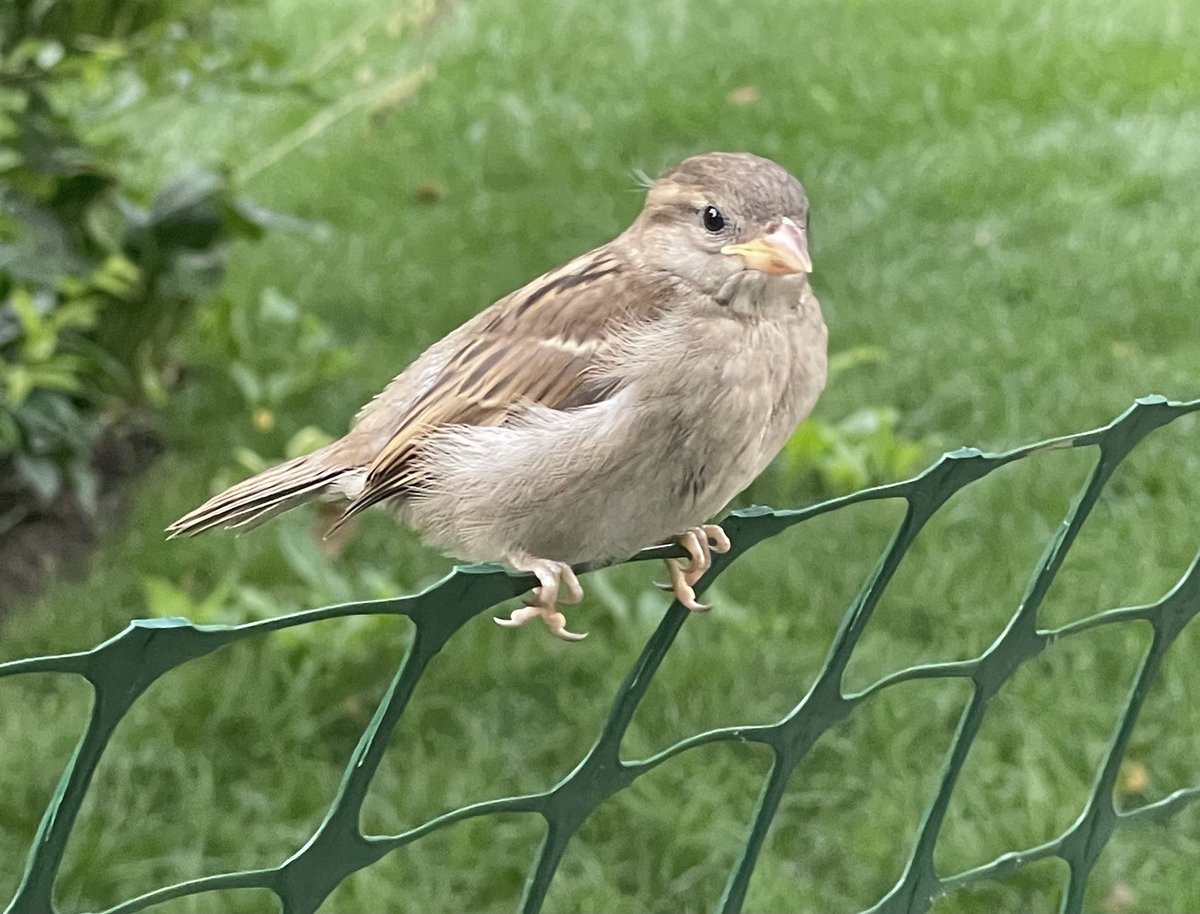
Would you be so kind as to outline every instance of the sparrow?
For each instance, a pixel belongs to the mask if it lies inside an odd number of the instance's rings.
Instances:
[[[572,565],[623,561],[645,547],[677,541],[691,558],[666,560],[671,589],[684,607],[702,611],[693,587],[730,543],[719,524],[706,523],[762,472],[814,405],[826,380],[827,329],[809,281],[808,201],[801,183],[779,164],[751,154],[716,152],[690,157],[652,182],[638,218],[617,238],[531,281],[433,344],[362,408],[346,436],[234,485],[168,526],[170,536],[197,534],[218,527],[247,529],[313,498],[339,499],[346,506],[338,523],[379,505],[451,557],[474,562],[500,562],[539,581],[522,606],[497,623],[512,628],[540,618],[560,639],[577,640],[558,604],[578,604],[584,595]]]

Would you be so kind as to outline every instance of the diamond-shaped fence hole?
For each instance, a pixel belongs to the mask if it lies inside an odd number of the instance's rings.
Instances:
[[[1177,581],[1200,549],[1200,468],[1200,416],[1184,416],[1144,439],[1116,468],[1046,596],[1037,621],[1042,628],[1053,628],[1106,609],[1155,601]]]
[[[624,758],[643,758],[692,733],[724,726],[773,723],[785,715],[803,698],[818,673],[846,609],[871,572],[903,515],[905,504],[896,498],[853,506],[803,522],[758,545],[719,576],[702,598],[715,607],[704,619],[689,620],[653,680],[634,717],[621,747]],[[746,644],[762,646],[753,668],[728,663],[730,653],[745,654]],[[745,702],[746,688],[730,688],[734,682],[747,679],[754,681],[753,702]]]
[[[362,829],[369,834],[397,834],[457,807],[499,797],[546,790],[572,770],[595,740],[626,670],[643,645],[646,634],[640,632],[603,641],[599,634],[577,646],[557,640],[538,622],[507,633],[491,622],[491,609],[472,619],[430,663],[418,682],[403,716],[388,740],[386,752],[367,793],[362,815]],[[594,575],[581,578],[586,591]],[[645,575],[650,566],[643,563],[636,568]],[[510,636],[498,642],[498,632]]]
[[[136,701],[116,729],[100,761],[69,843],[57,892],[87,908],[104,907],[162,884],[285,859],[312,834],[336,792],[339,769],[351,753],[392,673],[378,661],[377,647],[402,636],[412,624],[400,617],[373,617],[360,650],[342,649],[337,669],[324,662],[320,646],[353,630],[358,619],[334,619],[247,639],[175,668],[160,678]],[[113,861],[102,869],[94,866],[96,858]]]
[[[526,874],[547,829],[541,817],[533,814],[494,814],[460,821],[427,834],[390,852],[375,863],[349,875],[318,909],[322,914],[340,914],[378,910],[379,898],[395,897],[395,887],[404,886],[404,911],[421,912],[511,912],[518,908]],[[488,873],[487,880],[478,880],[479,871]]]
[[[1056,837],[1075,821],[1089,797],[1133,681],[1133,676],[1150,641],[1150,628],[1142,622],[1105,627],[1062,638],[1019,668],[989,703],[980,732],[973,743],[957,783],[933,858],[939,875],[948,876],[989,861],[1008,850],[1029,848]],[[995,815],[996,809],[1006,809],[1007,815]]]
[[[889,688],[864,701],[848,719],[834,726],[822,736],[792,774],[750,886],[745,907],[747,911],[859,911],[872,905],[897,881],[912,850],[920,817],[931,800],[958,721],[970,695],[970,685],[961,681],[940,679],[906,683]],[[858,863],[847,869],[841,862],[851,855]]]
[[[563,876],[570,875],[568,891],[565,878],[552,885],[545,907],[547,911],[584,914],[598,911],[633,914],[646,911],[650,899],[654,910],[686,912],[710,911],[715,907],[745,839],[756,799],[769,768],[771,755],[767,747],[720,742],[684,752],[636,780],[630,788],[609,798],[593,811],[569,846],[559,869]]]
[[[1200,653],[1200,619],[1193,618],[1180,633],[1165,655],[1159,674],[1151,685],[1131,738],[1115,788],[1117,809],[1132,809],[1161,799],[1177,790],[1200,784],[1200,757],[1196,753],[1197,736],[1200,732],[1200,683],[1195,674]]]
[[[935,901],[930,914],[984,914],[988,912],[1049,912],[1058,910],[1061,898],[1066,886],[1069,871],[1065,862],[1054,857],[1030,863],[1003,878],[980,880],[943,895]],[[1088,910],[1105,910],[1089,906]]]
[[[59,774],[76,746],[75,734],[85,729],[94,692],[84,679],[70,674],[30,673],[0,680],[0,844],[0,897],[11,897],[17,888],[24,853],[34,836],[43,812],[52,797]],[[30,727],[29,719],[57,721],[59,727]]]
[[[1171,819],[1145,823],[1117,830],[1101,853],[1085,896],[1083,910],[1103,914],[1134,914],[1138,912],[1193,911],[1200,910],[1200,881],[1193,880],[1191,896],[1181,900],[1171,886],[1178,886],[1178,873],[1194,872],[1200,855],[1200,808],[1193,806],[1180,812]]]
[[[960,660],[978,655],[999,635],[1017,609],[1040,559],[1098,456],[1094,448],[1048,451],[1006,466],[955,492],[921,531],[883,595],[848,666],[842,687],[853,692],[893,671],[920,663]]]

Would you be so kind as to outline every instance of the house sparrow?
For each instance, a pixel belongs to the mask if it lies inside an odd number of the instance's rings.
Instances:
[[[712,153],[689,158],[653,182],[640,215],[622,235],[509,294],[429,348],[362,409],[345,437],[233,486],[169,526],[171,536],[252,526],[319,495],[346,501],[342,521],[379,503],[448,554],[465,560],[500,562],[538,578],[525,606],[497,623],[514,627],[539,617],[561,639],[576,640],[557,604],[579,603],[583,593],[571,564],[624,560],[646,546],[678,541],[691,561],[666,560],[672,589],[684,607],[703,611],[692,587],[730,543],[719,525],[703,524],[755,479],[811,410],[825,382],[827,329],[809,283],[808,204],[802,185],[776,162],[745,153]]]

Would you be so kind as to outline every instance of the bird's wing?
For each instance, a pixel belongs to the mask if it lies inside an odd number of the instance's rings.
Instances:
[[[654,317],[666,300],[664,277],[637,269],[607,246],[584,255],[544,275],[493,305],[429,351],[435,357],[434,368],[423,368],[430,376],[419,382],[406,381],[399,416],[390,417],[391,434],[370,464],[363,490],[347,507],[346,518],[376,503],[409,491],[414,485],[412,459],[426,434],[451,425],[495,425],[532,404],[567,410],[610,398],[619,387],[619,380],[599,376],[595,369],[624,328]],[[376,423],[394,405],[376,400],[362,414],[359,425]],[[404,373],[422,373],[422,359]]]

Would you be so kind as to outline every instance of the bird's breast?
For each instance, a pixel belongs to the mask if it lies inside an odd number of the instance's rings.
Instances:
[[[646,353],[637,383],[643,388],[636,400],[645,406],[643,434],[663,436],[669,442],[663,471],[680,499],[706,515],[715,513],[768,466],[797,425],[809,414],[825,384],[827,333],[816,298],[808,292],[798,305],[748,315],[726,310],[705,320],[670,329],[660,335],[656,351]]]

